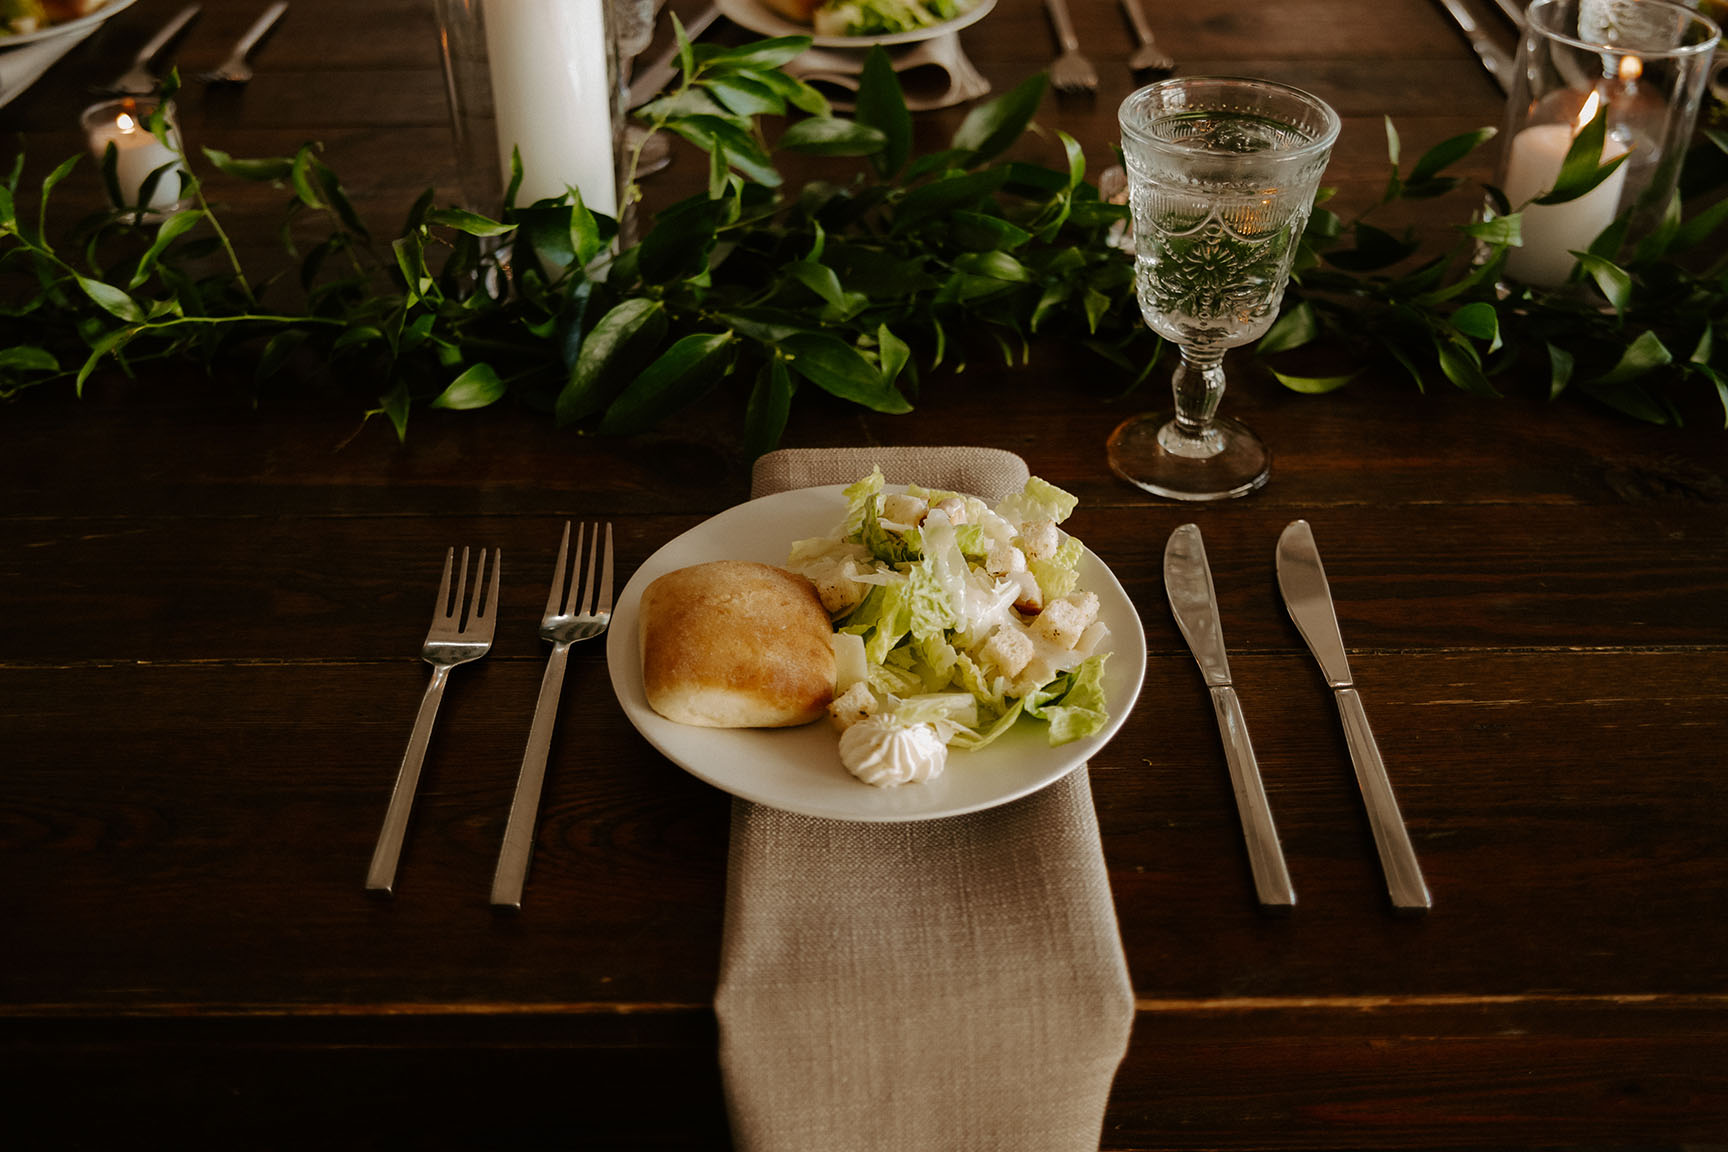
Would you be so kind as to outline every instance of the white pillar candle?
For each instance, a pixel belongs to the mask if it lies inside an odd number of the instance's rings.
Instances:
[[[1624,163],[1587,194],[1565,203],[1546,205],[1525,203],[1552,189],[1577,132],[1571,124],[1549,123],[1524,129],[1512,140],[1503,190],[1514,211],[1521,211],[1522,246],[1510,249],[1505,267],[1508,275],[1525,284],[1550,288],[1565,283],[1577,262],[1571,252],[1584,250],[1615,218],[1627,177]],[[1603,162],[1626,153],[1630,149],[1610,138],[1604,144]]]
[[[116,150],[116,179],[123,201],[119,207],[163,211],[171,208],[182,198],[180,173],[184,170],[171,123],[167,133],[175,148],[165,144],[150,131],[148,120],[154,108],[127,99],[95,107],[85,113],[85,125],[89,146],[98,163],[103,163],[108,145],[112,143]],[[142,187],[149,175],[166,164],[173,167],[162,173],[147,203],[139,204]]]
[[[524,173],[517,204],[564,195],[567,186],[577,187],[590,210],[617,216],[616,168],[605,0],[485,0],[484,19],[502,172],[508,183],[513,148],[520,152]]]

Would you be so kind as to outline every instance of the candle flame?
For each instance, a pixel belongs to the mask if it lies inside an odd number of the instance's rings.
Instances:
[[[120,131],[128,133],[135,131],[137,127],[137,122],[130,114],[123,112],[118,115],[116,122],[116,126]]]
[[[1589,95],[1575,120],[1575,131],[1581,131],[1594,117],[1601,104],[1601,97],[1599,92],[1592,90]]]
[[[1634,55],[1629,55],[1622,58],[1618,67],[1618,78],[1624,83],[1630,84],[1638,80],[1642,73],[1642,59]]]

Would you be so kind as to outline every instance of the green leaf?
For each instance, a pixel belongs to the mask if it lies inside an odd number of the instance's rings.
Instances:
[[[830,117],[808,117],[792,124],[780,138],[779,145],[788,150],[823,156],[864,156],[876,154],[886,148],[887,136],[877,128],[843,119]]]
[[[822,116],[831,115],[831,108],[827,99],[819,90],[802,80],[791,76],[783,71],[773,70],[757,74],[756,79],[770,88],[788,104],[811,115]]]
[[[801,333],[790,337],[782,343],[781,350],[791,358],[790,368],[800,376],[833,395],[879,412],[902,413],[913,410],[911,404],[864,355],[851,345],[834,336],[823,333]]]
[[[74,279],[85,295],[100,307],[117,318],[132,324],[142,323],[145,318],[144,309],[125,291],[112,285],[74,273]]]
[[[1672,354],[1654,330],[1644,330],[1624,351],[1614,367],[1601,376],[1585,383],[1590,387],[1612,386],[1626,383],[1640,378],[1659,368],[1669,365],[1673,359]]]
[[[1520,214],[1515,213],[1504,216],[1498,216],[1485,220],[1474,221],[1461,227],[1460,231],[1467,236],[1487,243],[1514,246],[1521,244],[1521,231],[1522,219]]]
[[[1570,383],[1575,370],[1575,358],[1571,353],[1549,341],[1546,346],[1550,364],[1550,376],[1549,395],[1550,399],[1557,399]]]
[[[748,75],[726,75],[706,78],[701,83],[723,107],[735,115],[749,117],[785,114],[786,106],[784,98],[769,84]]]
[[[1632,301],[1633,283],[1630,274],[1608,259],[1588,253],[1581,253],[1579,257],[1580,264],[1591,277],[1604,296],[1616,311],[1623,314]]]
[[[809,36],[784,36],[758,40],[733,48],[720,48],[708,43],[697,44],[694,49],[695,57],[704,72],[729,72],[743,70],[760,70],[779,69],[809,49],[812,42]]]
[[[693,334],[678,340],[642,372],[607,408],[599,426],[601,433],[628,434],[643,431],[667,414],[697,399],[718,383],[730,366],[738,339],[732,332],[717,334]]]
[[[1497,128],[1486,127],[1449,138],[1430,148],[1417,162],[1407,177],[1406,184],[1421,184],[1432,179],[1445,169],[1465,157],[1498,134]]]
[[[1303,301],[1283,313],[1256,345],[1256,353],[1263,355],[1294,349],[1310,343],[1319,335],[1319,326],[1315,311],[1311,303]]]
[[[912,144],[912,117],[906,105],[903,91],[888,54],[880,45],[873,45],[864,60],[854,104],[854,116],[858,123],[875,129],[883,135],[883,146],[872,158],[877,175],[889,178],[905,165]]]
[[[129,326],[109,331],[90,343],[91,352],[75,378],[75,393],[81,397],[84,385],[101,361],[111,354],[116,354],[127,343],[139,334],[141,330],[138,326]]]
[[[1692,353],[1688,358],[1688,362],[1695,365],[1708,365],[1713,355],[1713,324],[1706,322]]]
[[[191,209],[170,215],[159,227],[151,245],[141,257],[128,285],[129,290],[136,290],[146,282],[158,263],[162,254],[173,241],[196,225],[206,215],[202,210]]]
[[[1607,119],[1605,107],[1596,113],[1572,141],[1554,186],[1549,192],[1532,201],[1540,205],[1560,204],[1579,198],[1593,190],[1626,160],[1630,153],[1623,153],[1602,164]]]
[[[505,385],[490,365],[481,363],[472,366],[459,375],[429,406],[435,408],[457,410],[465,410],[485,407],[497,401],[505,392]]]
[[[292,174],[294,161],[288,158],[238,159],[225,152],[206,147],[202,149],[202,154],[212,165],[225,174],[251,181],[270,181],[285,180]]]
[[[59,370],[59,362],[49,351],[38,347],[22,345],[0,348],[0,370],[34,372],[52,372]]]
[[[783,180],[769,157],[749,134],[732,123],[716,116],[694,115],[669,122],[666,127],[704,151],[711,151],[716,147],[723,147],[732,166],[757,183],[770,187],[779,187]]]
[[[1418,250],[1420,244],[1410,233],[1400,238],[1372,225],[1358,222],[1354,229],[1355,248],[1346,250],[1326,253],[1325,260],[1334,266],[1347,271],[1372,271],[1392,266],[1408,258]]]
[[[991,158],[1010,148],[1021,136],[1029,125],[1042,99],[1046,82],[1043,74],[1037,74],[1022,82],[1009,92],[975,107],[968,114],[952,139],[952,147],[969,155],[969,161],[974,164]]]
[[[1437,358],[1442,371],[1452,383],[1467,393],[1488,398],[1498,398],[1500,394],[1483,374],[1479,359],[1473,348],[1463,341],[1436,337],[1433,342]]]
[[[886,324],[878,326],[877,337],[881,375],[888,383],[893,383],[911,359],[910,347],[890,330]]]
[[[1009,250],[1021,247],[1033,239],[1033,234],[999,216],[957,209],[950,214],[953,240],[961,247],[972,251]]]
[[[753,459],[771,450],[778,444],[788,419],[793,390],[791,377],[783,358],[776,354],[759,371],[746,407],[744,448],[748,458]]]
[[[448,227],[469,235],[480,237],[493,237],[507,234],[516,229],[516,225],[501,223],[465,210],[452,208],[431,210],[424,213],[424,223],[428,225]],[[523,211],[535,211],[530,208]]]
[[[1478,301],[1464,304],[1453,312],[1450,319],[1453,326],[1466,335],[1479,340],[1490,341],[1494,347],[1498,347],[1500,340],[1499,318],[1495,307],[1487,302]]]
[[[1340,376],[1326,377],[1302,377],[1270,370],[1276,379],[1285,387],[1295,392],[1307,395],[1321,395],[1335,391],[1351,382],[1358,373]]]

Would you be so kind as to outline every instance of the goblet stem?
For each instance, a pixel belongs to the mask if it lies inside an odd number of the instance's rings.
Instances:
[[[1225,390],[1226,382],[1222,364],[1224,349],[1217,346],[1183,346],[1180,350],[1181,360],[1171,380],[1175,404],[1175,419],[1167,426],[1166,435],[1160,437],[1169,451],[1192,458],[1210,457],[1223,450],[1224,441],[1213,429],[1215,415]]]

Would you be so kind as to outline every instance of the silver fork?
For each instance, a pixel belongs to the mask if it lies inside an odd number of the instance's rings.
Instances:
[[[589,536],[587,524],[578,527],[574,559],[569,565],[570,523],[566,522],[540,632],[541,638],[553,644],[544,674],[497,865],[490,898],[492,905],[519,909],[533,845],[533,836],[553,730],[556,721],[569,648],[576,642],[602,635],[609,623],[613,601],[614,554],[611,524],[606,524],[603,555],[598,522]],[[584,540],[587,544],[587,569],[583,574]]]
[[[1140,45],[1129,58],[1128,63],[1131,72],[1138,76],[1143,74],[1150,78],[1171,73],[1175,68],[1175,61],[1158,47],[1140,0],[1121,0],[1122,6],[1129,19]]]
[[[1065,0],[1045,0],[1045,5],[1054,27],[1061,50],[1052,63],[1050,70],[1051,82],[1059,92],[1078,93],[1092,93],[1098,86],[1097,72],[1091,62],[1080,52],[1078,38]]]
[[[138,96],[151,94],[160,86],[160,79],[149,69],[152,62],[201,10],[200,4],[191,4],[184,8],[158,30],[144,46],[138,50],[131,67],[109,85],[97,90],[106,93]]]
[[[200,74],[199,79],[207,83],[246,84],[253,78],[254,72],[248,61],[249,55],[274,24],[285,12],[289,6],[286,0],[279,0],[262,13],[246,31],[223,63],[211,71]]]
[[[495,631],[501,567],[501,549],[494,552],[489,586],[483,581],[487,565],[487,550],[481,549],[474,571],[474,591],[464,619],[464,598],[467,586],[469,549],[464,546],[455,597],[449,595],[455,548],[448,550],[432,624],[422,648],[422,656],[433,668],[395,784],[368,874],[366,889],[388,895],[392,892],[400,853],[426,750],[451,667],[481,658],[489,651]]]

